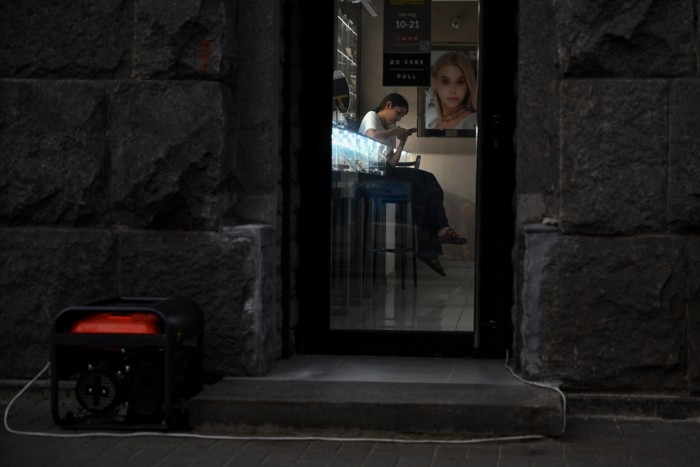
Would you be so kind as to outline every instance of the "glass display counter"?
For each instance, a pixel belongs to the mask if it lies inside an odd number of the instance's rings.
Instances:
[[[332,134],[332,170],[342,172],[350,172],[369,173],[379,175],[383,175],[386,170],[386,164],[387,146],[384,144],[350,130],[337,125],[333,125]]]

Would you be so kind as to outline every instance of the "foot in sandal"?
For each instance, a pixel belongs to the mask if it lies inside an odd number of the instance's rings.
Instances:
[[[437,257],[433,258],[428,257],[424,256],[419,256],[420,259],[429,267],[434,271],[442,276],[446,276],[444,269]]]
[[[440,243],[445,244],[451,244],[462,245],[467,243],[467,239],[460,235],[455,230],[448,226],[438,231],[437,238]]]

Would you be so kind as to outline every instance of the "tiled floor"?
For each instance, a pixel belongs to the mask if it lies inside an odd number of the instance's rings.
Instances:
[[[474,263],[463,261],[442,261],[447,277],[440,276],[419,261],[417,285],[414,289],[411,272],[407,273],[405,289],[401,289],[401,281],[392,275],[387,278],[386,285],[375,287],[372,292],[366,291],[361,299],[335,300],[331,318],[331,329],[368,330],[439,331],[473,331],[474,317]]]

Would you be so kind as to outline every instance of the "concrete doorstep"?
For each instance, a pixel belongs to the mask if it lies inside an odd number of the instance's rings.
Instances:
[[[564,415],[566,404],[563,394],[553,387],[525,382],[515,377],[500,361],[438,358],[304,356],[278,362],[269,375],[257,377],[229,377],[209,386],[186,402],[187,422],[176,430],[210,434],[358,437],[379,437],[397,439],[457,439],[519,437],[558,437],[564,432],[566,423]],[[133,427],[110,416],[103,427],[92,418],[85,426],[68,421],[66,425],[72,428],[95,429],[142,430],[153,429],[141,423]],[[35,379],[22,395],[21,400],[49,402],[50,381]],[[61,417],[80,408],[75,401],[75,384],[57,388]],[[9,401],[24,384],[4,382],[1,400]],[[154,427],[163,431],[165,425]],[[51,428],[60,432],[59,425]]]
[[[251,427],[267,427],[274,430],[312,430],[389,432],[395,435],[503,437],[508,436],[559,436],[564,429],[563,401],[561,395],[552,389],[523,384],[469,384],[409,382],[291,380],[259,378],[227,378],[207,388],[190,401],[190,424],[196,429],[220,431],[240,426]]]

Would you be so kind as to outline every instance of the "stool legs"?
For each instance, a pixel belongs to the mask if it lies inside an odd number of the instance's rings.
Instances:
[[[405,264],[403,256],[404,252],[410,252],[412,255],[413,277],[413,282],[414,288],[417,287],[417,227],[413,221],[410,209],[411,209],[410,203],[402,203],[399,205],[400,213],[399,225],[400,233],[399,237],[400,241],[398,247],[398,251],[400,259],[400,264],[402,285],[402,289],[405,288]],[[410,248],[405,246],[405,230],[410,228],[411,236],[411,241]]]
[[[404,254],[412,253],[413,279],[414,287],[417,287],[417,239],[416,227],[410,214],[410,202],[404,201],[388,201],[381,198],[372,198],[370,202],[373,212],[364,218],[374,224],[365,231],[371,231],[372,238],[366,242],[372,253],[371,265],[372,287],[377,285],[377,261],[379,252],[396,254],[397,265],[401,276],[401,288],[405,290],[405,261]],[[386,223],[382,221],[383,208],[390,204],[395,204],[397,211],[395,217],[396,235],[394,248],[382,247],[381,243],[386,241],[385,235],[382,234],[381,227]],[[410,246],[407,245],[406,232],[407,227],[411,230]]]
[[[405,290],[405,276],[404,247],[404,242],[406,219],[405,215],[406,205],[403,203],[397,205],[397,226],[395,230],[398,230],[398,240],[396,245],[397,259],[399,264],[399,268],[401,276],[401,288]]]

